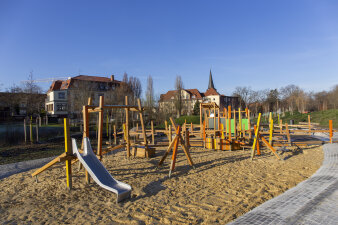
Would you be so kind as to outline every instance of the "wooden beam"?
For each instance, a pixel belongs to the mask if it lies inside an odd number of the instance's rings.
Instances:
[[[33,177],[36,176],[41,173],[43,172],[55,164],[59,162],[60,158],[64,157],[66,156],[66,152],[63,153],[55,158],[56,159],[51,160],[50,162],[46,164],[42,167],[38,169],[30,175]]]

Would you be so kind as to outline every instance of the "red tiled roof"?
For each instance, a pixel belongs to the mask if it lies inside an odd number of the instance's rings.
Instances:
[[[172,97],[174,97],[177,91],[178,90],[171,90],[169,91],[165,94],[161,94],[160,97],[160,101],[166,101],[171,100]],[[195,96],[195,99],[202,99],[203,97],[203,93],[201,93],[196,89],[183,89],[192,95]]]
[[[189,92],[193,95],[196,96],[196,99],[201,99],[204,97],[201,95],[204,95],[197,90],[199,89],[184,89]]]
[[[176,90],[173,90],[169,91],[165,94],[161,94],[160,97],[160,101],[166,101],[171,99],[171,97],[174,97],[176,92]]]
[[[51,91],[59,90],[61,87],[63,81],[61,80],[57,80],[53,82],[48,91],[48,92]]]
[[[111,78],[94,76],[82,75],[78,75],[78,76],[71,78],[67,80],[58,80],[53,82],[48,91],[63,90],[67,89],[70,87],[74,80],[91,81],[96,82],[100,82],[113,83],[117,84],[121,83],[121,81],[115,80],[112,81]]]
[[[205,96],[214,95],[221,95],[213,88],[209,88],[204,94]]]
[[[93,76],[83,75],[79,75],[70,79],[79,80],[87,81],[104,82],[112,82],[110,78],[104,77]],[[119,83],[119,81],[115,80],[114,81],[114,82]]]

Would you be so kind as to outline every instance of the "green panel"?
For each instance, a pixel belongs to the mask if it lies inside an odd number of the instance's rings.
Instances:
[[[231,133],[234,133],[234,128],[235,124],[234,119],[231,119]],[[226,126],[226,131],[229,132],[229,130],[228,126]],[[229,124],[229,120],[227,118],[226,123],[228,125]]]
[[[247,130],[249,129],[248,120],[249,119],[242,119],[242,128],[244,125],[244,129]]]

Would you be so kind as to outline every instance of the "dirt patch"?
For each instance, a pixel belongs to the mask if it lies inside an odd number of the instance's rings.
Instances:
[[[45,172],[39,176],[39,183],[35,183],[34,179],[29,176],[32,171],[19,174],[6,178],[0,182],[0,222],[5,223],[43,223],[54,224],[65,223],[82,224],[94,223],[149,224],[153,223],[168,224],[190,223],[195,224],[227,223],[266,201],[284,192],[312,175],[321,165],[323,158],[321,147],[283,153],[286,161],[279,161],[265,149],[263,154],[251,161],[249,151],[237,151],[229,152],[191,148],[191,154],[196,168],[191,170],[183,153],[179,151],[176,171],[169,180],[168,176],[170,159],[165,160],[165,165],[156,171],[156,166],[164,151],[158,150],[157,157],[150,160],[144,159],[137,159],[129,160],[125,159],[125,151],[104,158],[103,163],[111,174],[117,179],[131,185],[133,189],[131,200],[116,204],[116,196],[93,183],[89,185],[85,184],[83,171],[78,172],[78,165],[73,167],[73,179],[74,189],[70,191],[65,190],[65,176],[64,169],[60,167]]]

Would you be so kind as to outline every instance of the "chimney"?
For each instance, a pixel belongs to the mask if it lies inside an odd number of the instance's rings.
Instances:
[[[111,79],[110,77],[112,83],[114,80],[114,75],[111,75]]]

